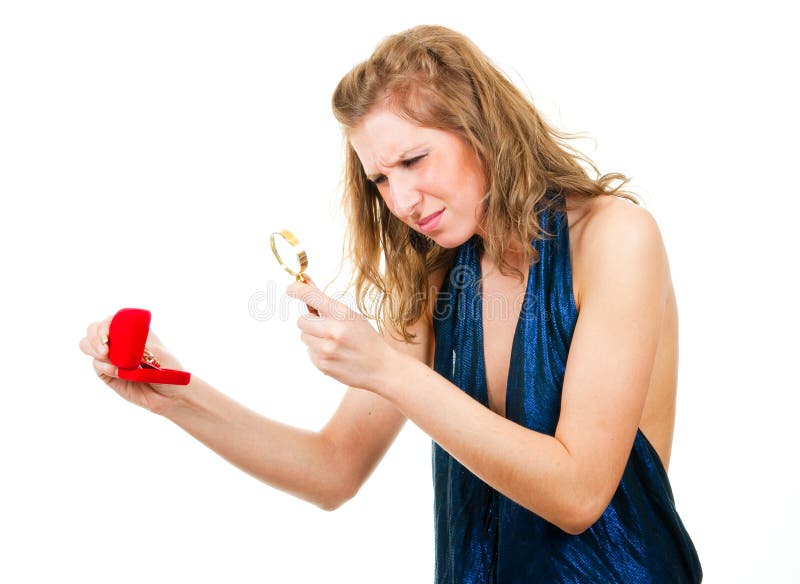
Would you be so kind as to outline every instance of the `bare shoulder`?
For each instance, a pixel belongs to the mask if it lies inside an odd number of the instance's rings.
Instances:
[[[580,298],[588,287],[599,278],[607,278],[611,269],[619,268],[623,259],[636,255],[643,261],[662,265],[664,276],[668,277],[668,265],[662,236],[656,220],[650,211],[622,197],[611,195],[603,195],[586,199],[573,207],[571,212],[576,221],[570,220],[570,235],[572,250],[573,275],[576,285],[576,299]]]
[[[619,196],[611,195],[601,195],[587,200],[586,205],[584,233],[594,242],[610,239],[620,241],[627,240],[631,237],[661,237],[655,218],[647,209]]]
[[[675,294],[671,279],[669,264],[661,232],[653,215],[646,209],[623,198],[606,195],[568,205],[570,238],[575,299],[581,318],[605,312],[618,301],[631,307],[646,296],[648,305],[639,304],[642,310],[663,311],[663,321],[657,332],[657,346],[644,405],[638,426],[654,447],[666,471],[670,463],[676,406],[678,355],[678,315]],[[603,325],[600,334],[608,334],[609,326]],[[604,346],[605,342],[594,341],[591,345]]]

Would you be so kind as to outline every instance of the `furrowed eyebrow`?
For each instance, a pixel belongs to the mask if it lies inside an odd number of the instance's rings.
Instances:
[[[395,166],[400,162],[411,152],[417,149],[419,147],[412,147],[400,153],[397,159],[393,162],[389,164],[383,165],[391,168]],[[367,178],[371,181],[374,181],[383,174],[378,173],[376,174],[366,174]]]

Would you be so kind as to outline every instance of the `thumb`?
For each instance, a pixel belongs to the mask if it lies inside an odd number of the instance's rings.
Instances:
[[[318,287],[311,277],[307,274],[303,273],[302,276],[304,280],[312,286],[316,288],[318,288]]]

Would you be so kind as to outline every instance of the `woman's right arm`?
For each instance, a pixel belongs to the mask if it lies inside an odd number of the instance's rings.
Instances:
[[[372,392],[350,387],[332,418],[321,431],[316,432],[287,425],[263,416],[236,402],[193,374],[189,386],[174,386],[130,382],[116,377],[116,368],[107,360],[107,346],[101,343],[108,333],[109,318],[102,322],[91,324],[80,344],[82,350],[94,358],[94,367],[97,374],[122,397],[167,418],[231,463],[266,484],[314,504],[325,510],[334,510],[355,495],[382,458],[400,431],[406,419],[392,404]],[[385,336],[387,342],[424,362],[432,364],[431,323],[422,321],[409,328],[417,336],[418,344],[407,344]],[[183,369],[151,331],[147,345],[164,367]]]
[[[342,496],[343,477],[336,457],[336,445],[318,433],[284,424],[261,415],[240,404],[193,375],[189,388],[159,413],[177,425],[231,463],[266,484],[314,504],[325,510],[332,510],[339,506]]]

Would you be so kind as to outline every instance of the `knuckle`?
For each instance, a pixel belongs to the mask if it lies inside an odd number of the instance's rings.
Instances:
[[[326,355],[331,356],[336,353],[337,348],[339,344],[334,340],[330,340],[325,343],[324,347]]]
[[[337,342],[343,340],[346,331],[342,325],[335,321],[331,326],[329,335],[331,339]]]

